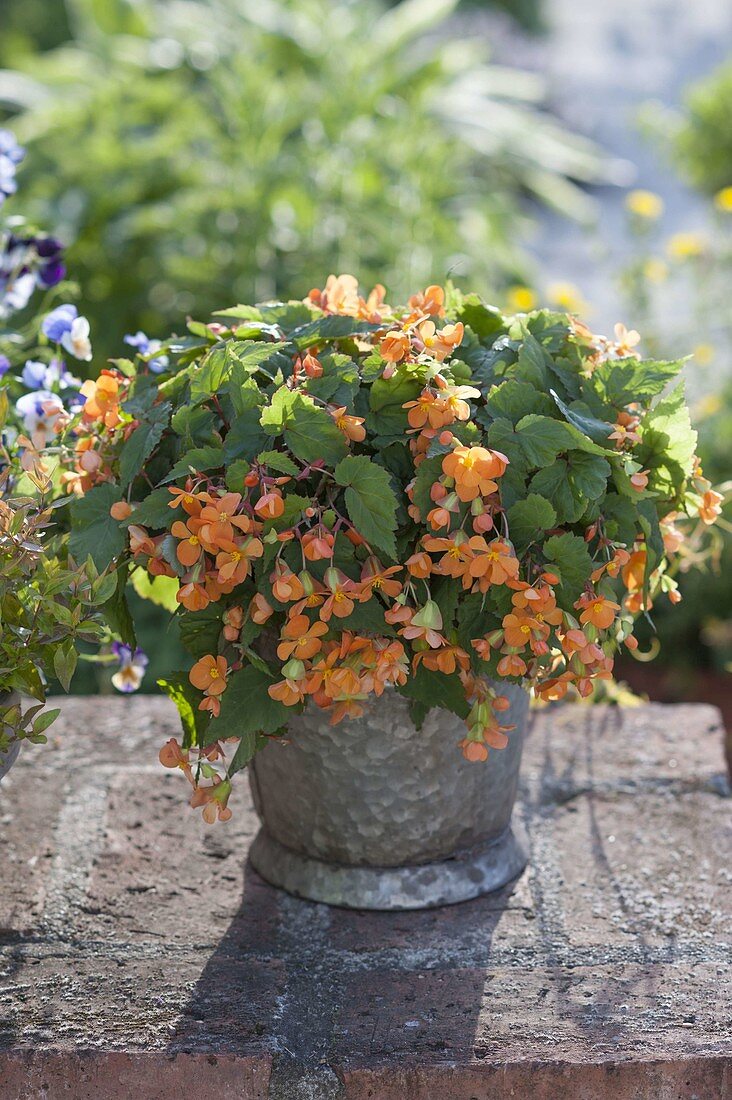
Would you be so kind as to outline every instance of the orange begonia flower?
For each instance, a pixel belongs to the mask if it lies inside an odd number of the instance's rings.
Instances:
[[[362,442],[366,436],[366,430],[364,426],[364,418],[354,416],[346,414],[346,406],[329,408],[329,411],[337,426],[348,440],[355,442]]]
[[[418,331],[419,337],[426,351],[441,363],[461,342],[464,335],[464,325],[460,322],[444,326],[441,330],[437,330],[433,321],[427,320],[419,324]]]
[[[509,460],[499,452],[480,447],[469,447],[460,445],[442,459],[442,469],[445,475],[454,479],[456,491],[461,501],[471,501],[477,497],[490,495],[498,489],[494,478],[499,477],[504,473]]]
[[[709,525],[713,524],[721,513],[723,499],[722,495],[712,489],[708,489],[702,496],[702,502],[699,507],[699,516],[705,524]]]
[[[600,629],[607,629],[614,621],[616,612],[620,610],[620,605],[604,597],[585,593],[575,605],[577,609],[583,608],[580,620],[583,625],[589,623]]]
[[[194,687],[211,695],[219,695],[226,689],[228,667],[224,656],[206,655],[197,661],[189,672],[189,680]]]
[[[382,338],[379,349],[381,356],[388,361],[395,363],[400,361],[408,355],[410,350],[410,342],[408,334],[403,331],[389,332]]]
[[[322,648],[322,637],[328,630],[326,623],[317,621],[312,625],[306,615],[297,615],[285,624],[281,636],[282,640],[278,646],[277,653],[279,659],[284,662],[293,657],[299,660],[308,660],[317,654]]]

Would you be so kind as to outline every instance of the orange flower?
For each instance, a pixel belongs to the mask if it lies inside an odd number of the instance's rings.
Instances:
[[[435,650],[445,644],[445,638],[439,633],[443,627],[442,615],[437,604],[433,600],[428,600],[423,607],[411,615],[406,625],[397,632],[409,641],[419,640],[424,641]]]
[[[191,492],[189,488],[182,489],[177,487],[170,487],[168,491],[174,496],[167,506],[174,508],[181,506],[189,515],[198,516],[203,508],[203,504],[197,495]]]
[[[200,521],[192,516],[186,524],[179,520],[173,523],[170,533],[179,540],[176,550],[176,555],[181,564],[187,568],[192,567],[200,561],[203,551],[199,535],[200,529]]]
[[[410,350],[410,342],[408,334],[402,331],[389,332],[382,338],[379,349],[382,357],[388,361],[395,363],[400,361],[408,355]]]
[[[479,496],[486,496],[496,491],[498,487],[493,479],[502,475],[508,464],[508,459],[499,452],[480,447],[469,447],[460,445],[442,459],[442,469],[445,475],[454,479],[456,491],[462,502],[471,501]]]
[[[262,593],[256,593],[249,605],[249,615],[252,621],[260,626],[266,623],[273,613],[274,610]]]
[[[320,618],[326,624],[334,614],[337,618],[344,618],[351,614],[354,608],[354,599],[359,596],[359,587],[339,570],[330,567],[325,574],[325,583],[330,593],[324,602],[320,610]]]
[[[176,600],[189,611],[196,611],[203,610],[208,606],[211,601],[203,585],[196,583],[186,583],[180,587],[176,595]]]
[[[453,324],[448,324],[438,331],[433,321],[427,320],[418,325],[418,335],[425,349],[432,357],[441,362],[461,343],[464,335],[464,325],[460,322]]]
[[[192,796],[190,802],[191,807],[195,808],[203,806],[203,819],[208,824],[214,824],[218,820],[224,822],[230,819],[233,812],[228,808],[227,804],[231,791],[231,783],[227,780],[216,779],[212,786],[202,787],[197,787]]]
[[[518,578],[519,562],[509,544],[501,539],[495,539],[488,543],[483,536],[475,535],[469,539],[469,546],[474,555],[469,565],[468,573],[463,578],[464,587],[469,587],[472,578],[477,579],[481,590],[485,591],[491,584],[504,584],[514,582]]]
[[[329,412],[338,427],[348,440],[356,442],[360,442],[364,440],[366,436],[366,431],[363,425],[365,419],[350,415],[346,415],[346,406],[329,408]]]
[[[130,549],[133,556],[142,555],[154,555],[156,551],[155,542],[149,535],[146,529],[137,525],[132,524],[128,526],[128,533],[130,544]]]
[[[80,390],[81,395],[86,398],[82,411],[82,418],[87,421],[101,420],[106,427],[111,429],[116,427],[121,421],[119,414],[119,380],[114,374],[103,369],[96,381],[90,379],[84,382]]]
[[[355,316],[359,309],[358,280],[350,274],[343,274],[337,277],[331,273],[328,277],[324,290],[312,289],[308,296],[308,301],[327,312],[336,313]]]
[[[579,621],[584,624],[590,623],[599,629],[606,629],[611,626],[615,618],[615,613],[620,610],[620,605],[604,597],[591,594],[584,594],[574,606],[578,609],[583,608]]]
[[[276,519],[284,513],[285,507],[285,503],[279,491],[273,490],[262,495],[258,501],[254,506],[254,510],[261,519],[268,520]]]
[[[244,617],[243,609],[239,606],[234,606],[227,609],[223,616],[224,627],[223,632],[224,636],[227,641],[237,641],[243,625]]]
[[[497,671],[500,676],[513,677],[526,675],[527,670],[527,666],[524,660],[517,654],[507,654],[500,659],[497,665]]]
[[[175,738],[170,738],[161,749],[159,753],[159,758],[160,762],[164,767],[171,768],[179,768],[190,782],[193,783],[193,778],[191,768],[189,761],[189,754],[187,750],[183,750]]]
[[[210,695],[221,695],[226,688],[228,671],[225,657],[221,656],[206,655],[197,661],[189,672],[189,680],[194,687]]]
[[[380,591],[390,598],[394,598],[402,592],[402,582],[392,579],[395,574],[401,572],[402,566],[393,566],[386,569],[375,556],[371,555],[367,559],[363,566],[361,574],[361,597],[362,601],[371,597],[374,591]]]
[[[304,556],[311,561],[324,560],[332,557],[335,540],[332,534],[321,524],[302,535],[301,545]]]
[[[427,578],[431,574],[432,568],[432,561],[428,553],[424,552],[416,552],[406,560],[405,565],[408,571],[411,575],[421,579]]]
[[[283,628],[277,651],[278,658],[283,662],[288,660],[292,657],[303,661],[311,658],[322,649],[322,637],[328,630],[326,623],[317,621],[311,625],[306,615],[301,614],[289,619]]]
[[[432,553],[443,553],[443,557],[434,567],[434,572],[439,574],[456,578],[464,576],[469,567],[473,555],[467,536],[461,531],[448,538],[425,537],[423,541],[424,548]]]
[[[283,561],[277,560],[274,570],[269,579],[275,599],[282,603],[294,601],[302,599],[305,594],[303,586],[299,579]]]
[[[426,314],[432,316],[443,316],[445,295],[443,288],[438,285],[430,285],[422,292],[416,293],[409,298],[408,303],[411,309],[421,314]]]
[[[630,482],[632,486],[636,491],[641,492],[647,488],[649,477],[649,470],[640,470],[630,476]]]
[[[415,669],[421,661],[430,671],[439,671],[447,675],[452,674],[459,668],[466,672],[470,665],[470,657],[461,647],[454,645],[446,645],[439,649],[423,651],[417,654],[415,662]]]
[[[252,559],[261,557],[263,553],[263,543],[257,538],[251,537],[246,539],[238,539],[232,542],[224,542],[216,558],[217,577],[218,581],[225,584],[231,582],[238,584],[242,583],[250,573]]]
[[[708,489],[702,496],[702,502],[699,507],[699,516],[705,524],[709,525],[713,524],[721,513],[721,507],[723,500],[723,496],[712,489]]]
[[[646,571],[646,550],[639,550],[631,554],[627,562],[621,571],[621,575],[623,583],[629,592],[633,592],[642,590]]]
[[[534,624],[531,618],[525,615],[518,615],[513,612],[503,617],[502,623],[504,631],[505,644],[511,647],[522,649],[531,641]]]

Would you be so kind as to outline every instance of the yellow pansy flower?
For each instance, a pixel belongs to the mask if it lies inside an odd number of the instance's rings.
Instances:
[[[632,214],[640,218],[651,220],[656,220],[662,215],[664,208],[664,203],[660,196],[653,192],[646,190],[639,189],[631,191],[626,197],[625,202],[626,209]]]

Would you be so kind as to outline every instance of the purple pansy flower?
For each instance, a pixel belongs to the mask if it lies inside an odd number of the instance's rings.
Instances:
[[[133,651],[131,647],[115,641],[112,645],[112,651],[119,662],[119,668],[112,678],[112,684],[118,690],[124,693],[130,693],[139,689],[149,660],[143,650],[139,647]]]
[[[10,369],[11,365],[10,361],[7,356],[0,354],[0,378],[4,376],[8,371]]]
[[[134,334],[128,334],[124,336],[124,342],[137,350],[138,354],[144,357],[153,354],[162,346],[161,341],[149,338],[143,331],[139,330]],[[167,355],[160,355],[147,360],[147,366],[154,373],[160,373],[168,368],[169,360]]]
[[[48,339],[55,343],[60,343],[64,335],[71,332],[73,322],[78,316],[78,310],[74,305],[66,303],[57,307],[48,314],[44,319],[41,326],[41,330]]]

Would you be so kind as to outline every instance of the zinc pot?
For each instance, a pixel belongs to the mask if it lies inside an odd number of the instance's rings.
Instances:
[[[297,896],[349,908],[396,910],[423,908],[459,902],[498,889],[520,874],[527,862],[527,846],[522,826],[511,822],[528,714],[528,694],[515,684],[495,684],[510,700],[510,709],[500,715],[502,724],[515,726],[505,750],[491,751],[487,763],[469,763],[457,748],[465,728],[457,716],[442,709],[430,709],[419,731],[411,720],[407,700],[392,689],[365,701],[363,715],[330,727],[326,713],[311,705],[289,723],[286,740],[269,742],[248,767],[254,803],[262,825],[249,853],[252,865],[263,878]]]

